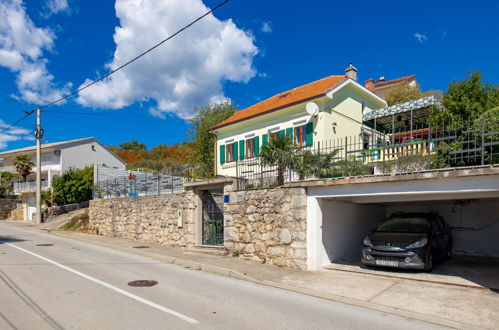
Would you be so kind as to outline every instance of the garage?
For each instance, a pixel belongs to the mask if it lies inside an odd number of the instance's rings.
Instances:
[[[412,277],[443,281],[450,281],[465,285],[478,285],[493,288],[499,288],[499,173],[497,168],[474,168],[456,171],[439,171],[392,177],[371,177],[334,180],[328,184],[308,188],[308,265],[311,270],[330,268],[402,277]],[[421,271],[412,271],[383,268],[367,268],[360,263],[360,251],[364,237],[388,216],[397,212],[433,212],[440,214],[452,229],[453,249],[453,258],[437,263],[431,274],[425,274]]]

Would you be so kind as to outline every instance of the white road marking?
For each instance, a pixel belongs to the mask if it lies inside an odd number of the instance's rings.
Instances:
[[[5,242],[1,240],[0,241],[7,245],[31,255],[63,269],[74,274],[93,282],[101,285],[118,293],[128,297],[149,306],[159,310],[177,317],[183,320],[192,324],[198,324],[198,321],[185,315],[150,301],[105,282],[95,278],[71,268],[61,264],[57,263],[57,262],[42,256],[20,247],[10,243]]]

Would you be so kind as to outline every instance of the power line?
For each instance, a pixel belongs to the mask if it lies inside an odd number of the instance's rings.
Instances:
[[[44,110],[43,113],[65,114],[68,115],[84,115],[97,116],[118,117],[139,117],[148,118],[151,116],[136,114],[122,114],[106,113],[86,112],[81,112],[69,111],[71,112],[65,111],[56,111]]]
[[[134,62],[158,47],[176,36],[184,31],[216,10],[231,0],[224,0],[201,16],[197,18],[174,33],[140,54],[123,64],[117,68],[70,93],[63,96],[57,99],[42,106],[36,108],[29,111],[22,117],[14,123],[10,125],[6,128],[1,131],[0,135],[13,127],[28,116],[34,113],[38,109],[42,109],[50,106],[60,102],[72,96],[77,94],[82,91],[101,81]]]

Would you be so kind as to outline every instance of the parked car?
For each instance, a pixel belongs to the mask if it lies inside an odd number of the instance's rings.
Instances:
[[[423,269],[426,271],[431,271],[435,260],[451,256],[452,250],[452,245],[451,228],[438,213],[434,212],[428,213],[395,213],[387,218],[366,237],[363,242],[362,255],[362,263],[368,266],[376,266],[393,267],[409,269]]]

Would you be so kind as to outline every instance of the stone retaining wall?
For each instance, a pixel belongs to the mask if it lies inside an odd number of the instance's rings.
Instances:
[[[10,219],[11,215],[12,211],[13,211],[18,207],[21,202],[20,200],[8,199],[0,199],[0,220]]]
[[[90,201],[89,214],[89,222],[92,229],[98,229],[100,234],[162,244],[167,246],[182,247],[193,247],[195,243],[195,194],[191,191],[181,193],[152,196],[102,199]],[[183,225],[178,227],[178,210],[182,210]]]
[[[277,188],[275,189],[263,189],[234,192],[230,193],[230,201],[226,204],[224,217],[225,225],[224,231],[225,246],[228,250],[237,251],[245,258],[266,263],[300,269],[306,269],[306,260],[307,256],[306,245],[306,188]]]

